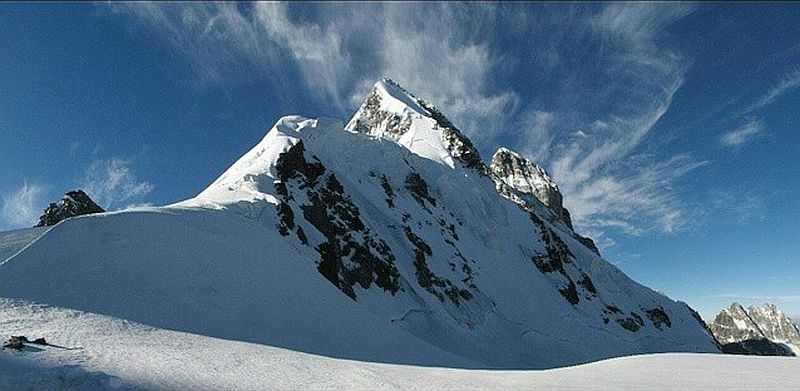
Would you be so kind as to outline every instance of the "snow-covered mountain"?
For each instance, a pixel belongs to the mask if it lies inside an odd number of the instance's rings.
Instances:
[[[722,310],[709,325],[710,329],[721,344],[725,353],[739,354],[797,356],[800,352],[800,331],[794,322],[773,304],[766,303],[761,307],[750,306],[745,310],[738,302],[734,302],[727,308]]]
[[[383,362],[479,368],[540,368],[560,366],[637,353],[678,351],[719,352],[714,340],[692,309],[634,282],[601,257],[591,241],[575,233],[557,187],[544,170],[510,150],[500,150],[487,167],[470,141],[439,110],[388,80],[378,82],[347,127],[337,121],[290,116],[280,119],[264,138],[198,196],[170,206],[78,217],[61,222],[0,266],[0,296],[114,316],[159,327],[343,358]]]

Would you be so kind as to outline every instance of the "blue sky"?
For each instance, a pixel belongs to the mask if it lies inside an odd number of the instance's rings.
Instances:
[[[800,4],[586,4],[233,4],[0,4],[0,231],[33,225],[44,207],[69,189],[81,187],[108,210],[139,204],[163,205],[194,196],[253,145],[282,114],[350,118],[371,84],[388,75],[412,92],[433,102],[476,143],[486,160],[499,145],[513,148],[545,167],[557,180],[579,231],[595,238],[606,258],[641,283],[690,303],[707,318],[734,299],[748,305],[771,301],[800,317],[800,116],[800,28]]]

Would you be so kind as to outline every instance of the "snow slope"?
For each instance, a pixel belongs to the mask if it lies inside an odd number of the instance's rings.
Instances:
[[[0,300],[0,327],[3,333],[36,337],[45,336],[53,346],[30,345],[20,352],[5,349],[0,351],[0,389],[158,389],[183,390],[340,389],[401,390],[412,389],[615,389],[622,390],[667,389],[800,389],[800,360],[788,358],[702,354],[660,354],[619,358],[574,367],[535,371],[501,371],[452,369],[370,363],[331,358],[263,345],[221,339],[155,328],[112,317],[9,300]]]
[[[291,116],[281,118],[265,137],[198,196],[174,205],[82,216],[60,222],[25,249],[0,264],[0,296],[121,318],[155,327],[253,343],[333,357],[375,362],[466,368],[530,369],[572,365],[611,357],[654,352],[718,352],[715,342],[689,307],[638,284],[603,259],[546,205],[533,196],[520,203],[497,192],[497,183],[467,138],[433,106],[412,96],[392,82],[381,81],[345,130],[339,121]]]
[[[9,231],[4,232],[0,232],[0,262],[4,261],[17,253],[35,240],[50,228],[46,227],[35,227],[37,228],[32,228]]]
[[[20,298],[46,304],[119,317],[157,327],[264,344],[330,356],[368,360],[475,367],[475,363],[432,347],[391,326],[343,295],[325,280],[308,271],[312,261],[301,257],[289,246],[280,246],[277,232],[237,215],[209,210],[184,210],[173,208],[145,208],[133,211],[82,216],[61,222],[25,251],[0,266],[0,297]]]

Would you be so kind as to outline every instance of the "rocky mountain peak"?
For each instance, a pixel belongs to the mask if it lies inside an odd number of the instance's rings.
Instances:
[[[52,203],[45,209],[43,214],[40,218],[36,227],[48,226],[52,226],[65,219],[81,215],[106,212],[98,205],[83,191],[79,189],[78,190],[70,191],[65,194],[58,203]]]
[[[235,213],[268,229],[262,231],[271,246],[291,248],[310,269],[355,303],[440,348],[492,363],[529,362],[540,355],[528,345],[543,340],[594,340],[601,349],[586,349],[580,342],[569,346],[570,353],[542,360],[574,363],[573,357],[609,356],[615,352],[662,351],[689,346],[699,351],[719,351],[712,338],[686,307],[636,283],[599,257],[589,238],[581,238],[552,209],[562,204],[550,193],[547,206],[533,194],[540,180],[559,197],[558,188],[546,173],[508,151],[509,168],[510,184],[498,179],[480,159],[472,144],[435,108],[387,79],[376,83],[365,102],[345,130],[335,122],[292,116],[281,118],[265,137],[198,196],[176,205],[182,210],[211,209]],[[527,181],[527,189],[512,179],[516,168]]]
[[[773,304],[766,303],[761,307],[750,306],[746,310],[739,302],[734,302],[727,308],[722,310],[709,325],[715,337],[722,345],[724,352],[738,354],[771,355],[780,355],[793,356],[800,352],[800,332],[795,324],[781,311]]]
[[[385,78],[373,86],[364,102],[345,128],[349,131],[368,134],[394,141],[418,155],[454,168],[457,161],[463,167],[484,171],[485,166],[471,141],[431,103],[417,98],[390,79]]]

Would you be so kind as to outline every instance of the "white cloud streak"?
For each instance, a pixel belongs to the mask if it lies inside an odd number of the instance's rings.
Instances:
[[[757,137],[763,131],[763,126],[759,120],[752,120],[740,127],[724,134],[720,138],[720,144],[725,147],[738,148],[747,142]]]
[[[768,105],[772,103],[780,96],[796,88],[800,87],[800,69],[786,75],[761,98],[750,110],[760,108]]]
[[[7,228],[13,228],[28,227],[32,226],[36,223],[44,208],[42,201],[42,197],[44,192],[44,187],[37,184],[30,184],[25,182],[19,189],[3,196],[2,203],[2,216],[3,220],[1,225]]]
[[[303,6],[308,12],[297,13],[294,4],[258,3],[254,5],[206,3],[188,5],[172,3],[128,3],[110,6],[114,12],[134,16],[190,59],[200,77],[218,83],[236,67],[248,66],[278,85],[291,86],[298,75],[312,97],[346,115],[358,106],[374,80],[390,76],[416,95],[433,102],[484,151],[506,143],[548,168],[560,185],[578,228],[599,234],[608,228],[636,235],[652,230],[672,232],[681,228],[685,219],[674,182],[703,163],[684,153],[660,158],[640,151],[681,85],[689,62],[659,44],[665,28],[693,10],[685,4],[611,4],[594,7],[564,4],[535,8],[511,4],[407,4],[385,3],[352,6],[321,3]],[[542,91],[542,98],[530,103],[522,98],[531,93],[520,88],[498,88],[495,81],[510,78],[518,71],[533,74],[532,78],[546,80],[551,91]],[[495,42],[495,29],[502,28],[531,49],[524,57]]]
[[[93,200],[107,210],[119,207],[125,203],[145,196],[153,190],[154,186],[148,182],[139,180],[130,167],[130,162],[126,160],[115,158],[104,160],[96,160],[86,170],[80,186]]]
[[[665,5],[633,4],[612,4],[590,19],[590,26],[604,38],[604,42],[615,48],[605,58],[609,71],[620,72],[620,78],[611,78],[609,88],[616,90],[621,104],[592,119],[571,125],[582,129],[556,147],[557,152],[548,163],[565,195],[565,204],[571,210],[577,226],[591,231],[613,229],[632,235],[639,235],[650,231],[675,232],[684,227],[686,220],[674,182],[705,163],[685,154],[660,159],[637,151],[670,106],[674,95],[683,83],[686,64],[677,54],[661,48],[656,42],[662,29],[691,11],[689,7]]]

